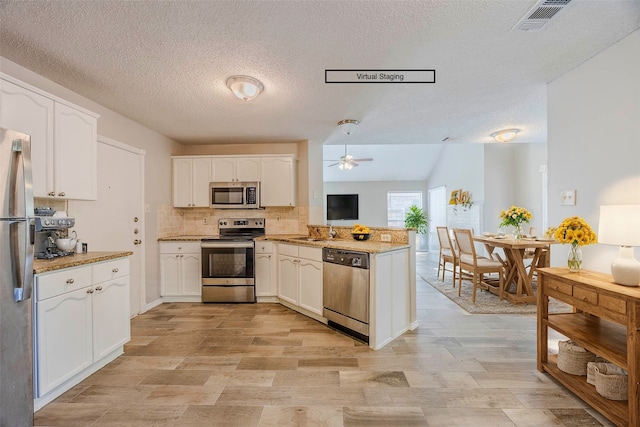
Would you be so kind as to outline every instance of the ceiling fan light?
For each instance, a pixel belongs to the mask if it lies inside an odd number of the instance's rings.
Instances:
[[[520,129],[514,128],[510,128],[512,129],[505,129],[497,131],[491,134],[490,136],[494,138],[497,142],[501,142],[504,143],[509,142],[514,139],[516,135],[520,132]]]
[[[244,101],[253,100],[264,90],[263,84],[258,80],[249,76],[242,76],[233,76],[228,78],[226,84],[236,97]]]
[[[347,135],[350,135],[353,130],[358,126],[359,122],[358,120],[352,119],[346,119],[338,122],[338,125],[342,132],[343,132]]]

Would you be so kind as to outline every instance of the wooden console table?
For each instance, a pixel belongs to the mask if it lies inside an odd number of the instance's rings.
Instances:
[[[537,367],[539,371],[548,373],[587,403],[620,427],[640,427],[640,288],[616,285],[608,274],[586,271],[571,274],[567,268],[543,268],[537,270],[539,276],[537,331]],[[607,399],[598,394],[593,386],[586,382],[586,377],[570,375],[559,370],[557,366],[557,356],[548,354],[548,328],[552,328],[583,347],[628,371],[628,401],[616,401]],[[549,296],[575,307],[572,313],[549,314],[548,309]]]

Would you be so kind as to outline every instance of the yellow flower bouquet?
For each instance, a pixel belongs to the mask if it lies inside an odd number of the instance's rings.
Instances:
[[[577,216],[573,216],[565,219],[556,229],[554,235],[555,240],[561,243],[576,244],[574,245],[582,246],[597,243],[597,238],[596,234],[585,220]]]
[[[582,246],[597,243],[597,238],[596,234],[585,220],[577,216],[573,216],[565,219],[556,229],[554,235],[554,239],[559,242],[571,244],[570,250],[568,256],[568,267],[571,272],[580,272],[582,261],[582,254],[579,247]]]
[[[526,209],[522,207],[511,206],[508,210],[502,210],[500,213],[500,217],[502,220],[500,226],[508,226],[519,227],[522,223],[529,222],[532,218],[532,214]]]
[[[513,226],[515,229],[515,239],[517,240],[521,239],[524,233],[522,229],[522,224],[526,222],[528,223],[532,218],[532,214],[526,209],[522,207],[512,206],[506,210],[502,210],[500,213],[500,217],[502,220],[500,227],[507,226]]]

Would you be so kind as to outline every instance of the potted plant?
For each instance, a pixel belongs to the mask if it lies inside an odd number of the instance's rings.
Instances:
[[[417,234],[426,234],[428,231],[428,218],[426,213],[416,205],[409,206],[409,210],[406,214],[405,219],[405,228],[413,228],[417,230]]]

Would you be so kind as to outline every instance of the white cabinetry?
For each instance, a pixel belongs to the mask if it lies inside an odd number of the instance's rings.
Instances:
[[[217,182],[229,182],[238,181],[242,182],[253,181],[260,181],[260,157],[212,157],[212,181]]]
[[[182,301],[184,300],[176,297],[192,297],[188,300],[199,301],[201,294],[201,253],[200,242],[190,242],[183,241],[179,242],[160,242],[160,269],[161,293],[165,301]]]
[[[313,247],[301,246],[286,244],[278,244],[278,251],[279,282],[278,295],[280,300],[290,303],[294,309],[302,309],[304,314],[312,313],[316,314],[315,318],[322,317],[323,302],[322,297],[322,249]]]
[[[255,278],[256,296],[264,300],[271,299],[277,296],[277,266],[273,242],[259,241],[255,243]]]
[[[296,206],[296,162],[294,156],[286,156],[282,157],[261,157],[261,205],[265,207],[270,206]]]
[[[47,403],[121,354],[123,345],[130,340],[129,307],[129,259],[125,258],[85,266],[61,270],[36,276],[36,282],[34,299],[35,309],[34,333],[36,370],[35,378],[37,403],[36,408]]]
[[[0,85],[0,126],[16,130],[31,135],[31,149],[34,197],[57,197],[65,199],[97,200],[97,115],[81,108],[65,102],[53,96],[15,80],[9,81],[3,78]]]
[[[210,157],[177,158],[172,158],[172,183],[173,207],[209,207],[210,203],[209,196],[209,184],[212,180],[211,177],[212,163]]]

